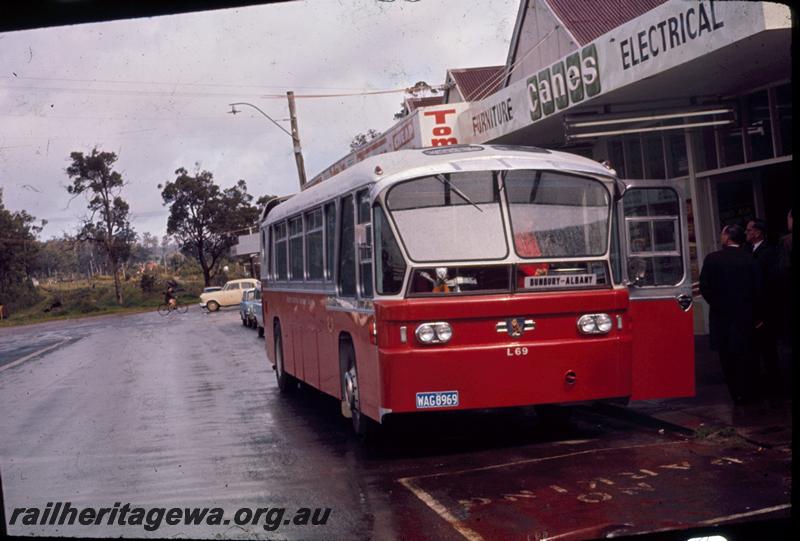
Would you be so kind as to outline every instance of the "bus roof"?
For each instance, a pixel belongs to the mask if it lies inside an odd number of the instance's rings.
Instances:
[[[613,179],[615,173],[596,161],[569,153],[532,147],[497,145],[454,145],[448,146],[396,151],[367,158],[336,175],[307,188],[278,205],[266,217],[265,222],[275,222],[328,201],[336,197],[361,187],[369,187],[372,197],[392,184],[404,180],[434,174],[481,170],[540,169],[575,172]]]

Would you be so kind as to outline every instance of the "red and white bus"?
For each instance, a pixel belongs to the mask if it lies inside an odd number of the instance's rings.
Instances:
[[[265,210],[261,224],[263,304],[266,348],[282,392],[294,388],[299,380],[341,400],[344,415],[352,417],[355,430],[363,433],[371,419],[381,423],[388,414],[687,396],[694,394],[693,319],[685,201],[677,185],[663,181],[620,181],[612,170],[584,157],[536,148],[492,145],[461,145],[386,153],[366,160]]]

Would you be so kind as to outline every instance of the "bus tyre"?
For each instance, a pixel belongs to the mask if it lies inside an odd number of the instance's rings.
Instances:
[[[275,332],[275,370],[278,388],[280,392],[286,394],[292,391],[296,386],[295,378],[285,372],[284,365],[284,358],[282,348],[282,342],[281,329],[279,324],[276,324],[274,334]]]
[[[344,399],[349,406],[353,428],[356,435],[363,437],[366,436],[369,428],[369,419],[360,412],[358,377],[356,367],[355,353],[352,344],[347,341],[340,341],[340,359],[342,367],[346,367],[342,376],[343,383]]]
[[[215,312],[219,310],[220,306],[216,301],[209,301],[206,306],[207,310],[210,312]]]

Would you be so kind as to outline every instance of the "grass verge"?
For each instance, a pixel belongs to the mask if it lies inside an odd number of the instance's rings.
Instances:
[[[117,305],[113,282],[109,280],[95,280],[91,282],[84,281],[66,285],[62,284],[41,287],[42,299],[34,305],[19,311],[0,321],[0,328],[51,321],[80,318],[99,315],[126,314],[153,311],[163,302],[163,293],[159,291],[148,292],[142,291],[136,283],[126,282],[122,286],[123,305]],[[190,282],[180,285],[186,290],[178,294],[179,302],[190,305],[199,303],[199,293],[203,285]]]

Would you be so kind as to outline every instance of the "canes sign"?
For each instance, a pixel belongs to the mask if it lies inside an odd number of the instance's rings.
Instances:
[[[558,110],[565,109],[576,103],[583,101],[587,97],[591,97],[600,93],[601,89],[598,58],[595,44],[591,44],[581,50],[574,53],[533,75],[527,79],[527,90],[528,106],[531,120],[536,121]]]

